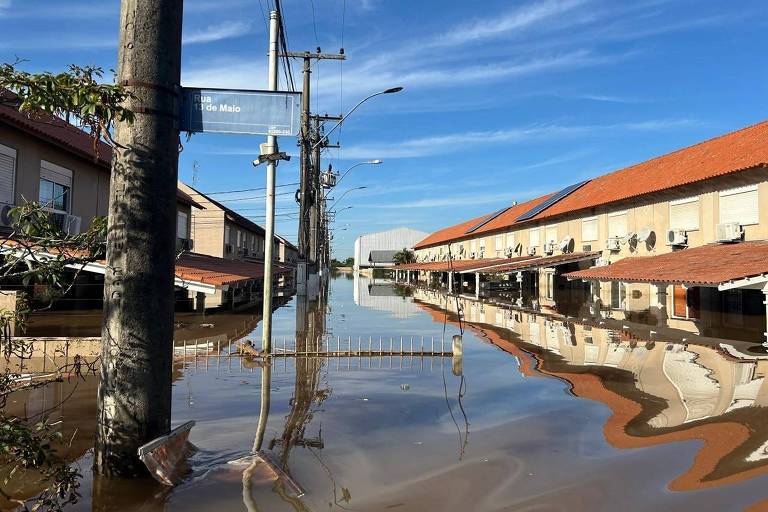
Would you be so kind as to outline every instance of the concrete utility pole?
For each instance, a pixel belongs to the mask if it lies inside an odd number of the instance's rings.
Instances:
[[[312,128],[312,116],[310,112],[311,84],[311,60],[346,60],[343,50],[338,54],[321,53],[319,47],[317,53],[303,52],[287,52],[286,57],[303,59],[302,119],[301,138],[299,142],[301,150],[301,164],[299,198],[300,207],[299,211],[298,240],[299,263],[297,273],[298,295],[305,295],[307,275],[317,272],[317,244],[312,242],[313,225],[316,231],[316,214],[311,213],[316,203],[319,187],[319,166],[313,165],[312,160],[313,151],[312,147],[314,135]]]
[[[267,186],[266,202],[265,251],[263,297],[262,346],[264,352],[269,353],[271,349],[272,317],[273,266],[274,262],[273,252],[274,246],[275,180],[277,161],[270,157],[267,165],[266,188]],[[270,11],[270,20],[269,64],[268,75],[268,90],[276,91],[278,87],[278,53],[279,23],[277,11]],[[265,154],[270,155],[276,154],[278,150],[276,136],[268,135]]]
[[[134,124],[116,122],[115,137],[120,146],[113,159],[110,191],[102,338],[101,376],[98,394],[98,426],[95,450],[95,471],[106,476],[133,477],[148,474],[137,454],[137,447],[170,431],[173,339],[177,172],[179,136],[176,105],[180,74],[183,0],[122,0],[120,16],[120,42],[118,58],[118,82],[134,93],[127,106],[136,113]]]

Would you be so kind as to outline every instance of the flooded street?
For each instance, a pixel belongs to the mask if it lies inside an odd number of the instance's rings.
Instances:
[[[190,458],[193,474],[172,490],[145,482],[108,483],[90,478],[96,406],[96,380],[52,385],[13,397],[31,415],[72,394],[52,415],[61,419],[67,454],[83,472],[82,499],[72,510],[357,510],[374,511],[479,510],[760,510],[768,505],[768,422],[764,416],[768,395],[765,379],[768,361],[748,350],[755,344],[720,341],[727,345],[642,339],[638,333],[602,328],[599,323],[564,321],[562,317],[447,296],[427,290],[402,288],[349,275],[333,278],[325,311],[315,303],[298,312],[296,299],[275,311],[275,346],[279,354],[284,336],[289,347],[297,336],[309,346],[322,336],[325,345],[360,343],[406,343],[440,343],[463,331],[463,359],[457,370],[451,357],[275,357],[271,370],[270,406],[260,449],[291,478],[274,481],[257,471],[251,479],[242,479],[258,434],[263,369],[252,359],[237,357],[190,357],[176,369],[173,393],[174,425],[196,420],[189,439],[198,449]],[[259,339],[258,327],[248,338]],[[454,314],[460,306],[464,322]]]

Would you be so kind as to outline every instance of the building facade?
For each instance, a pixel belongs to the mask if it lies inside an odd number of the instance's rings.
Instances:
[[[379,258],[371,258],[372,251],[378,251],[380,256],[381,251],[391,251],[396,252],[406,249],[412,249],[417,243],[425,238],[428,234],[424,232],[404,227],[400,227],[395,229],[361,235],[355,240],[354,251],[354,269],[359,270],[364,268],[390,266],[394,266],[394,263],[390,261],[391,265],[387,265],[386,262],[379,261]]]
[[[763,122],[594,179],[437,231],[415,245],[418,262],[408,270],[405,278],[461,291],[472,290],[477,295],[505,280],[535,286],[542,304],[553,300],[558,289],[582,285],[585,294],[597,299],[608,309],[655,310],[665,324],[709,331],[727,327],[738,315],[760,309],[764,283],[748,282],[739,288],[724,282],[710,282],[705,274],[696,282],[686,275],[685,267],[692,264],[693,249],[713,245],[723,245],[722,257],[737,264],[744,259],[739,250],[763,251],[762,244],[741,246],[742,243],[768,240],[768,122]],[[618,274],[616,263],[629,258],[627,266],[634,266],[637,258],[650,258],[647,276]],[[677,261],[677,274],[653,273],[653,262],[662,257]],[[616,270],[589,274],[588,268],[605,267]],[[735,275],[730,278],[753,278],[751,269],[743,276]]]

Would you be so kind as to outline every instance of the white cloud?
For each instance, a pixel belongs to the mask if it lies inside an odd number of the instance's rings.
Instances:
[[[229,21],[214,25],[210,25],[204,29],[195,31],[183,37],[183,44],[193,44],[213,42],[242,36],[251,32],[251,23],[243,21]]]
[[[569,0],[561,1],[552,0],[543,1],[524,6],[501,15],[476,21],[468,27],[464,26],[456,26],[449,31],[437,37],[431,42],[431,46],[455,46],[496,37],[531,27],[539,23],[557,18],[585,3],[584,0]]]
[[[586,136],[627,131],[658,131],[690,127],[701,123],[688,119],[659,119],[639,122],[630,122],[601,125],[567,125],[549,124],[489,131],[472,131],[431,136],[386,143],[350,146],[344,149],[345,158],[353,159],[380,158],[406,158],[423,157],[464,151],[469,145],[510,144],[524,141],[578,136]]]

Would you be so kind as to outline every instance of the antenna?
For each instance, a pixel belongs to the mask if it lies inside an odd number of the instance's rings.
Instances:
[[[199,181],[199,165],[198,161],[194,161],[193,164],[192,181],[193,185],[197,185]]]

